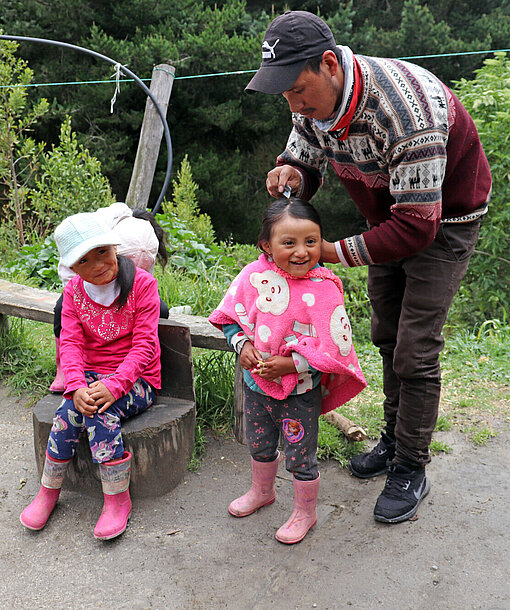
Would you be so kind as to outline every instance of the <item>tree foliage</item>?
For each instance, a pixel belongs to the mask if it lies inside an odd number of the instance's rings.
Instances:
[[[169,63],[177,66],[168,115],[175,157],[175,172],[187,154],[198,186],[197,198],[200,208],[210,216],[219,237],[251,242],[256,238],[260,215],[268,200],[264,177],[284,145],[290,128],[290,116],[286,104],[279,96],[247,95],[243,90],[251,74],[194,78],[190,76],[256,69],[260,62],[260,45],[264,31],[272,18],[287,8],[316,11],[329,23],[339,43],[347,44],[359,53],[398,57],[504,48],[510,38],[510,7],[507,0],[445,2],[441,0],[370,0],[342,2],[335,0],[130,0],[109,3],[98,0],[53,0],[50,4],[38,0],[3,0],[0,25],[7,33],[60,40],[93,49],[124,64],[142,78],[149,78],[154,64]],[[145,104],[144,93],[133,83],[123,82],[113,113],[109,112],[114,83],[38,88],[31,91],[34,98],[45,96],[53,100],[49,111],[38,125],[37,138],[50,144],[56,144],[61,123],[70,115],[79,142],[85,145],[100,162],[118,200],[126,196]],[[22,44],[19,49],[34,71],[37,82],[62,82],[110,80],[112,67],[75,52],[51,46]],[[330,220],[329,227],[346,234],[359,228],[360,218],[337,180],[327,180],[324,188],[313,199],[318,208]],[[469,76],[483,63],[484,55],[463,55],[417,61],[448,82]],[[152,195],[160,192],[166,166],[163,149]]]
[[[25,60],[15,57],[16,43],[0,43],[0,183],[4,188],[0,193],[0,199],[3,203],[0,223],[4,245],[8,246],[15,242],[22,247],[32,234],[44,237],[66,216],[72,213],[85,210],[93,210],[114,200],[107,178],[102,174],[100,162],[78,143],[76,135],[72,132],[70,117],[62,124],[58,143],[47,150],[44,142],[36,142],[31,135],[37,123],[47,111],[49,105],[45,97],[31,105],[27,92],[33,75]]]
[[[14,218],[14,222],[16,241],[21,245],[25,243],[25,222],[27,211],[27,201],[33,179],[43,148],[43,143],[36,143],[34,139],[28,135],[36,124],[48,109],[48,102],[43,98],[31,105],[27,97],[26,86],[31,82],[33,73],[25,61],[15,56],[16,44],[8,43],[0,45],[0,184],[4,187],[0,194],[0,202],[4,203],[2,207],[2,220]]]

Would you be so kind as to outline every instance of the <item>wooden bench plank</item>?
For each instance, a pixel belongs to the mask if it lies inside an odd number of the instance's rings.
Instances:
[[[227,351],[234,351],[228,346],[224,333],[217,329],[204,317],[187,314],[175,314],[170,311],[169,318],[170,321],[183,324],[189,327],[193,346],[208,349]]]
[[[60,293],[34,288],[0,279],[0,319],[4,315],[18,317],[48,323],[53,323],[53,310]],[[223,333],[211,325],[205,317],[186,314],[179,314],[170,312],[169,322],[179,325],[184,325],[189,328],[192,347],[225,351],[233,351],[228,345]],[[234,389],[234,435],[239,442],[244,443],[243,390],[242,372],[239,363],[239,357],[236,355],[236,371]]]
[[[0,314],[24,318],[49,323],[53,323],[53,310],[56,302],[59,297],[59,293],[39,289],[30,287],[0,279]]]
[[[23,318],[48,323],[53,323],[53,310],[60,293],[48,291],[19,284],[0,279],[0,314]],[[189,327],[193,346],[208,349],[231,351],[222,332],[212,326],[205,317],[185,314],[170,314],[169,320]]]

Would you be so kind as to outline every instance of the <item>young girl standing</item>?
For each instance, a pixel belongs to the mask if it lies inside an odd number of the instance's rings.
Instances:
[[[233,281],[224,298],[209,318],[210,322],[222,329],[230,345],[240,356],[240,362],[244,370],[244,408],[247,440],[252,463],[252,485],[248,493],[233,501],[228,512],[237,517],[244,517],[275,500],[274,484],[279,462],[278,446],[281,434],[287,470],[293,474],[294,488],[294,509],[289,519],[276,533],[276,540],[288,544],[298,543],[317,522],[316,509],[319,486],[317,452],[319,416],[350,400],[366,386],[352,343],[351,327],[345,310],[341,280],[328,269],[319,266],[322,232],[320,219],[315,209],[308,202],[291,197],[275,200],[265,212],[257,245],[263,251],[258,260],[247,265]]]
[[[160,301],[156,279],[149,273],[135,266],[130,259],[116,254],[117,236],[93,213],[81,213],[69,217],[56,228],[55,238],[62,262],[76,274],[65,286],[63,298],[60,355],[65,377],[64,399],[55,415],[48,443],[40,490],[33,502],[20,515],[22,524],[35,531],[44,527],[58,499],[66,469],[73,456],[82,430],[87,430],[93,461],[99,465],[104,497],[104,508],[94,530],[94,537],[102,539],[114,538],[125,530],[131,510],[129,487],[131,456],[124,448],[121,431],[121,420],[140,414],[151,405],[161,384],[160,347],[158,336]]]

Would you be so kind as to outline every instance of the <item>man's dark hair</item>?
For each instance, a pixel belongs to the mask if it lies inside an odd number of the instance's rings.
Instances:
[[[304,70],[309,70],[315,73],[320,73],[320,66],[322,62],[323,54],[321,54],[308,59],[305,65]],[[341,62],[341,50],[336,46],[330,49],[325,50],[330,50],[334,52],[340,64]]]

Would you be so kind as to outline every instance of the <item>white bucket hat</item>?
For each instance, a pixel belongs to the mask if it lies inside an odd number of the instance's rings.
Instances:
[[[113,233],[107,225],[100,221],[95,213],[78,213],[67,218],[57,227],[54,234],[56,243],[64,266],[71,267],[89,251],[100,246],[113,245],[118,245],[120,242],[119,238]]]

